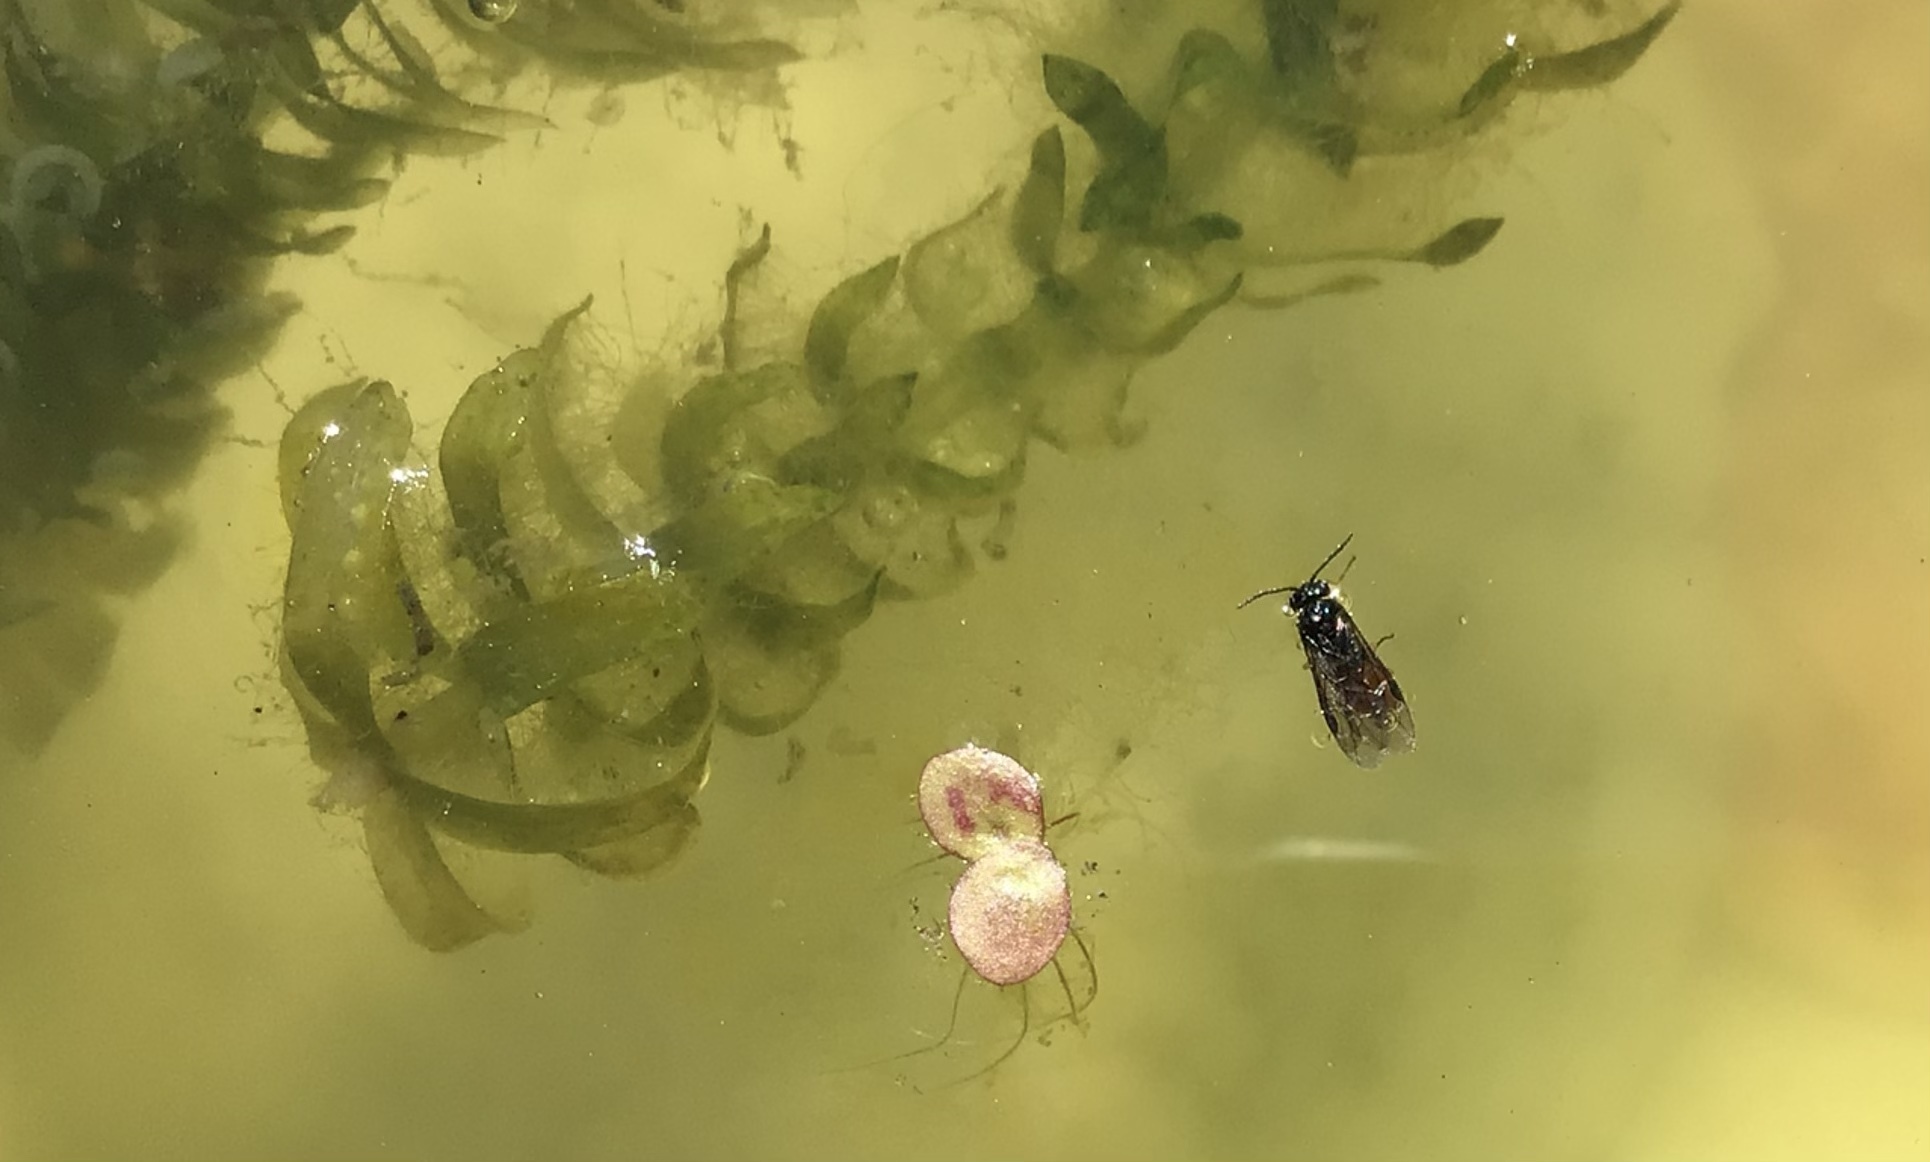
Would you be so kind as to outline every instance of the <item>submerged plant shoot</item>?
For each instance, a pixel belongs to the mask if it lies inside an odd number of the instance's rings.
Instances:
[[[418,437],[409,384],[316,369],[275,453],[288,550],[278,658],[332,806],[357,813],[381,889],[409,936],[427,948],[453,949],[523,922],[467,879],[468,851],[559,857],[605,877],[637,877],[671,864],[696,836],[714,731],[773,734],[801,718],[839,671],[843,644],[884,603],[932,598],[967,582],[1020,502],[1036,441],[1074,453],[1119,448],[1137,435],[1125,411],[1133,375],[1224,309],[1270,309],[1472,259],[1498,236],[1500,212],[1442,220],[1425,184],[1528,94],[1608,83],[1632,65],[1676,11],[1486,4],[1520,21],[1478,47],[1414,6],[1257,0],[1187,22],[1168,12],[1122,57],[1099,20],[1071,23],[1005,83],[1050,111],[1012,172],[993,175],[975,209],[890,253],[853,253],[786,325],[747,331],[735,309],[788,239],[770,230],[710,287],[679,289],[699,303],[727,288],[720,366],[671,366],[610,384],[593,302],[557,302],[555,322],[469,382],[430,449]],[[5,0],[0,12],[7,86],[0,249],[0,688],[37,692],[0,703],[0,727],[33,745],[100,672],[114,633],[101,596],[157,575],[177,525],[167,500],[224,424],[213,387],[257,359],[301,304],[266,286],[283,255],[326,256],[347,242],[412,156],[475,156],[552,124],[513,82],[619,91],[683,72],[776,77],[806,51],[742,18],[654,0],[42,0]],[[1064,871],[1043,848],[1034,802],[1018,835],[966,854],[974,876],[1041,881],[1054,939],[1017,955],[965,954],[987,979],[1010,984],[1040,970],[1067,931]],[[658,421],[587,431],[581,401],[595,390]],[[92,559],[96,590],[54,587],[50,560]]]

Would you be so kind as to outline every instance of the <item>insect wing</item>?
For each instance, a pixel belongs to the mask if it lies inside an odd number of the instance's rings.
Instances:
[[[1388,755],[1411,751],[1416,743],[1413,717],[1397,681],[1349,620],[1342,630],[1356,639],[1358,653],[1340,658],[1308,645],[1307,656],[1322,713],[1334,739],[1349,759],[1362,768],[1373,769]]]

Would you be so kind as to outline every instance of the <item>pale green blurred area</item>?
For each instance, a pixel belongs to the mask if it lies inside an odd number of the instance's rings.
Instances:
[[[1381,289],[1275,313],[1223,310],[1134,384],[1137,446],[1073,459],[1036,447],[1008,554],[950,597],[888,607],[849,640],[844,675],[792,731],[805,757],[787,780],[787,739],[719,737],[701,837],[672,869],[643,885],[598,881],[557,861],[498,868],[504,898],[527,901],[532,929],[441,957],[410,946],[382,903],[353,821],[308,806],[320,782],[274,674],[272,609],[286,552],[269,445],[218,449],[190,489],[196,539],[130,610],[108,680],[41,755],[0,780],[0,1157],[317,1157],[1930,1158],[1930,881],[1925,700],[1930,244],[1922,6],[1879,3],[1814,25],[1715,0],[1690,6],[1639,67],[1605,92],[1539,99],[1419,201],[1429,214],[1507,216],[1495,245],[1454,271],[1392,271]],[[792,69],[791,114],[723,108],[717,91],[678,84],[630,92],[622,120],[594,131],[560,101],[558,130],[454,164],[414,163],[342,258],[289,261],[281,274],[308,304],[263,370],[227,385],[239,435],[271,445],[283,420],[265,376],[295,396],[358,371],[393,379],[423,422],[423,447],[463,384],[590,291],[613,358],[677,357],[716,325],[720,274],[754,222],[768,221],[800,312],[835,278],[960,215],[1017,166],[1046,108],[1030,87],[1038,28],[878,5],[851,18],[839,54]],[[1008,747],[1044,778],[1051,812],[1081,815],[1055,839],[1102,982],[1088,1021],[961,1085],[1017,1032],[1018,999],[973,985],[948,1049],[876,1067],[942,1030],[961,968],[920,940],[956,868],[932,863],[911,796],[924,758],[969,738]],[[1368,775],[1327,748],[1289,623],[1239,598],[1299,578],[1346,532],[1357,533],[1346,592],[1413,700],[1421,749]],[[1398,845],[1369,860],[1305,859],[1307,838]],[[1848,678],[1866,705],[1802,734]]]

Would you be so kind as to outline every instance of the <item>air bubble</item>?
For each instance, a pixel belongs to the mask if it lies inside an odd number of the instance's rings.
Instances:
[[[467,6],[471,14],[478,19],[490,24],[501,24],[512,18],[517,10],[517,0],[467,0]]]

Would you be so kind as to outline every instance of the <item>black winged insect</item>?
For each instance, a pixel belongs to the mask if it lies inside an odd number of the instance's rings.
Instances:
[[[1395,678],[1362,634],[1345,605],[1337,586],[1319,576],[1346,548],[1354,537],[1350,533],[1302,584],[1262,590],[1239,604],[1240,609],[1264,597],[1285,593],[1289,596],[1282,612],[1293,616],[1326,724],[1339,747],[1358,767],[1374,769],[1387,755],[1410,752],[1416,743],[1412,713]]]

